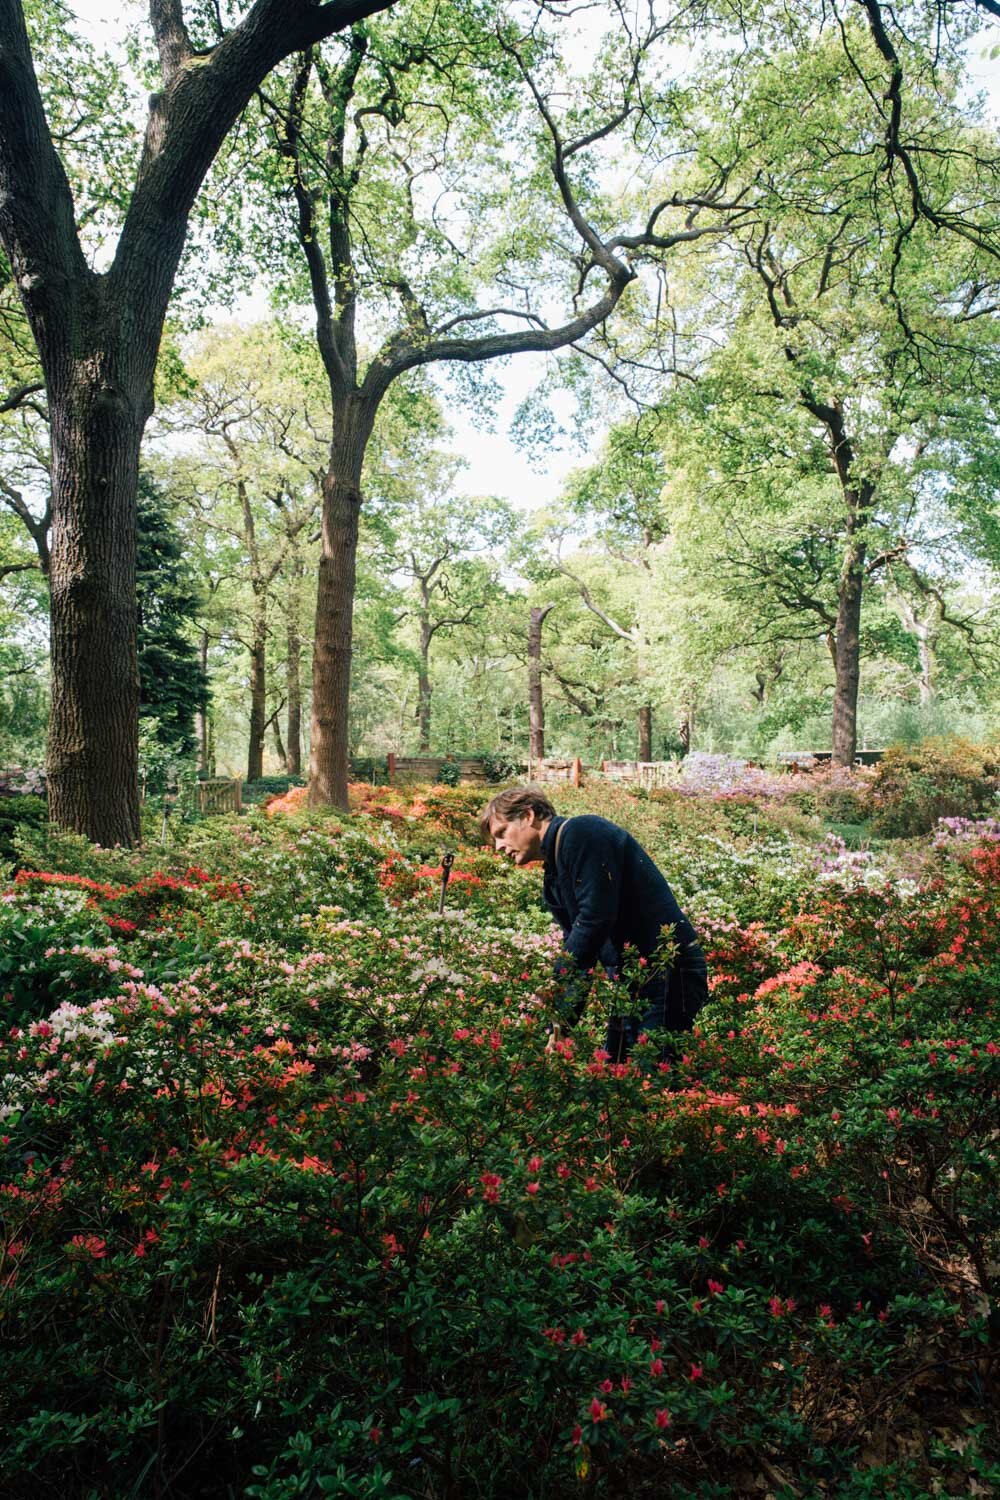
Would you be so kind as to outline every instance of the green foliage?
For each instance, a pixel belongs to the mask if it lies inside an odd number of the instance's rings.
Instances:
[[[349,769],[352,780],[368,782],[373,785],[383,785],[387,783],[388,777],[388,765],[386,757],[372,756],[356,756],[351,758]]]
[[[0,864],[13,860],[16,853],[14,837],[18,830],[26,825],[41,827],[47,820],[47,804],[44,798],[31,795],[0,796]]]
[[[979,746],[957,739],[928,740],[916,746],[890,746],[877,768],[869,799],[874,830],[887,837],[914,837],[931,831],[939,818],[975,818],[996,811],[1000,780],[1000,758],[994,748]]]
[[[458,762],[446,759],[441,765],[438,772],[438,779],[442,785],[449,787],[457,786],[461,778],[461,768]]]
[[[207,686],[192,636],[192,625],[201,602],[200,589],[180,532],[173,519],[167,495],[145,471],[139,479],[136,569],[139,608],[138,653],[140,688],[140,717],[155,721],[153,736],[162,748],[176,756],[189,755],[194,746],[194,714],[206,704]]]
[[[498,783],[514,779],[522,772],[522,762],[507,750],[499,749],[491,752],[484,752],[480,757],[484,772],[488,781],[492,783]]]

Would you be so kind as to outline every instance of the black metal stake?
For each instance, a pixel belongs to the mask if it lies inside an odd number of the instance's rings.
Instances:
[[[442,860],[442,879],[438,909],[439,915],[443,915],[446,891],[454,861],[454,853],[449,851],[444,854]]]

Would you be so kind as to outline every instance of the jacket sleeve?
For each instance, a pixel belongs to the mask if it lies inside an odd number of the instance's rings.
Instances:
[[[576,917],[566,936],[558,968],[564,971],[566,1010],[572,1010],[571,1021],[577,1020],[585,1005],[584,976],[598,962],[614,928],[621,894],[623,854],[615,845],[611,832],[599,826],[583,830],[572,829],[573,839],[565,836],[563,852],[567,880],[572,882],[578,904]]]

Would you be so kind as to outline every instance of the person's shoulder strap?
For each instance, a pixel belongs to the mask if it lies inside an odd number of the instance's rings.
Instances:
[[[569,819],[564,819],[556,833],[554,848],[554,856],[553,863],[556,874],[558,874],[558,865],[560,845],[563,833]]]

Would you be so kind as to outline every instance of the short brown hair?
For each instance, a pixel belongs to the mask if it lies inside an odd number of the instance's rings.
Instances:
[[[489,825],[495,815],[506,820],[523,818],[530,811],[534,811],[539,820],[547,820],[557,815],[556,810],[546,795],[534,786],[510,788],[495,795],[481,813],[479,821],[480,832],[485,842],[493,843]]]

